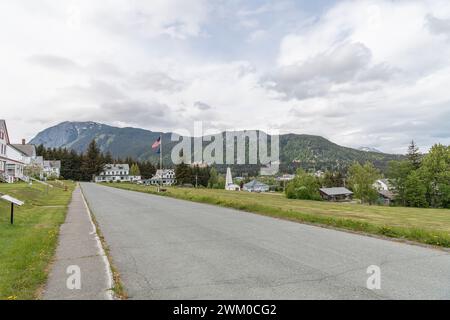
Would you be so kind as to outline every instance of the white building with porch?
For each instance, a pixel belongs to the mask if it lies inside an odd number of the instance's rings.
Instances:
[[[158,169],[155,174],[151,179],[149,179],[147,183],[151,185],[158,185],[162,184],[163,185],[168,186],[172,185],[176,183],[176,179],[175,172],[173,169]]]
[[[106,164],[102,172],[97,176],[95,176],[94,181],[97,182],[136,182],[141,180],[141,176],[130,175],[130,169],[128,164]]]
[[[24,168],[27,163],[32,160],[23,152],[19,149],[15,147],[10,142],[9,136],[5,120],[0,120],[0,181],[5,182],[11,183],[19,180],[28,181],[28,177],[24,175]]]

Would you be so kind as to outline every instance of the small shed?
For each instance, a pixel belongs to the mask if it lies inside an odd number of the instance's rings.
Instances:
[[[320,193],[322,197],[324,200],[333,201],[348,201],[352,200],[353,194],[354,193],[344,187],[333,187],[331,188],[320,188]]]
[[[382,190],[378,191],[379,198],[379,202],[385,205],[391,205],[395,200],[395,194],[392,192],[388,190]]]
[[[256,180],[252,180],[251,182],[244,184],[243,188],[245,191],[254,192],[265,192],[269,191],[270,188],[269,185],[263,183]]]

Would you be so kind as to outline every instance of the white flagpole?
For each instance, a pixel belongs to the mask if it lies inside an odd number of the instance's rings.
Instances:
[[[162,187],[162,180],[163,176],[162,178],[163,173],[162,162],[162,134],[161,132],[160,139],[160,168],[161,172],[160,179],[160,187]]]

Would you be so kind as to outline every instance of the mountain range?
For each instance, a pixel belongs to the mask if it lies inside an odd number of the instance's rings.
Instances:
[[[46,129],[36,135],[29,143],[37,145],[43,145],[48,148],[63,148],[72,149],[78,152],[84,152],[91,141],[95,139],[102,152],[109,152],[115,157],[125,158],[130,157],[140,160],[149,160],[156,163],[159,159],[159,155],[151,148],[152,143],[161,135],[163,140],[163,155],[165,163],[171,163],[170,151],[178,142],[171,142],[172,132],[164,133],[130,127],[120,128],[94,122],[63,122],[55,126]],[[338,145],[320,136],[290,133],[290,134],[280,135],[280,159],[281,167],[287,171],[292,171],[299,167],[318,170],[335,169],[343,169],[355,161],[363,162],[369,161],[382,170],[386,168],[388,161],[399,159],[403,156],[376,152],[367,148],[358,150]],[[210,142],[203,142],[204,147]]]

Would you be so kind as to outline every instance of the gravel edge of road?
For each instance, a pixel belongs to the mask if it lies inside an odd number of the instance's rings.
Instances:
[[[103,254],[105,267],[107,275],[109,280],[111,291],[111,300],[126,300],[128,297],[120,277],[118,270],[114,265],[112,257],[108,246],[101,231],[101,229],[89,204],[85,197],[83,188],[81,182],[79,185],[81,192],[82,197],[86,206],[92,225],[93,229],[96,234],[99,248]]]

